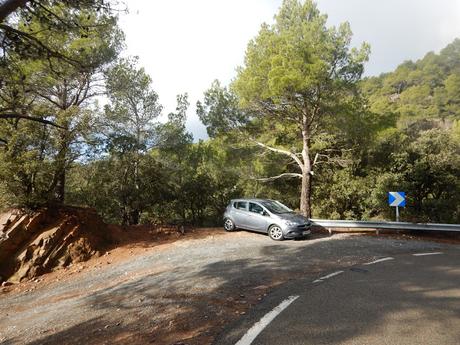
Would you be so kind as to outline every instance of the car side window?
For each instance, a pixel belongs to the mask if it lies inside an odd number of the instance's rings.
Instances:
[[[263,209],[260,205],[253,203],[249,203],[249,211],[254,213],[263,214]]]
[[[237,201],[239,202],[235,202],[234,205],[235,208],[241,210],[245,210],[246,212],[247,208],[247,202],[245,201]]]

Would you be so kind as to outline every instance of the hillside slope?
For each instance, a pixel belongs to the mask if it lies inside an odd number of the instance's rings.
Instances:
[[[395,71],[378,76],[365,79],[362,84],[364,93],[368,96],[371,110],[377,113],[386,113],[391,112],[399,114],[400,124],[408,124],[421,119],[447,119],[450,124],[455,120],[460,120],[460,39],[456,39],[437,54],[433,52],[429,52],[421,59],[415,62],[407,61],[398,66]]]
[[[6,212],[0,215],[0,280],[15,283],[41,275],[61,267],[65,267],[73,263],[85,261],[93,256],[98,255],[109,242],[109,235],[106,225],[94,210],[85,208],[66,207],[55,210],[45,209],[34,212],[26,212],[15,209]]]

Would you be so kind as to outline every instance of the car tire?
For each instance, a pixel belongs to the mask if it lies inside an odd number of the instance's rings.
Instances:
[[[268,230],[268,234],[271,239],[276,241],[280,241],[284,240],[284,238],[281,227],[277,225],[271,225]]]
[[[224,230],[228,231],[229,232],[234,231],[236,228],[234,222],[229,218],[225,218],[224,221]]]

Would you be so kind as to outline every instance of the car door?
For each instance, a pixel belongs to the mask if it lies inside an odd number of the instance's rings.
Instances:
[[[235,226],[237,227],[244,228],[244,229],[248,228],[248,202],[246,201],[235,201],[233,204],[233,221],[235,222]]]
[[[262,206],[258,204],[253,202],[249,202],[248,223],[248,227],[252,230],[258,231],[261,232],[266,232],[268,223],[268,215],[264,210]]]

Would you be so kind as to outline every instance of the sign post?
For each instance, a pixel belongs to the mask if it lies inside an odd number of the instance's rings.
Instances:
[[[404,207],[406,206],[405,192],[389,192],[388,195],[388,200],[389,206],[395,207],[396,209],[396,221],[399,222],[399,206]]]

